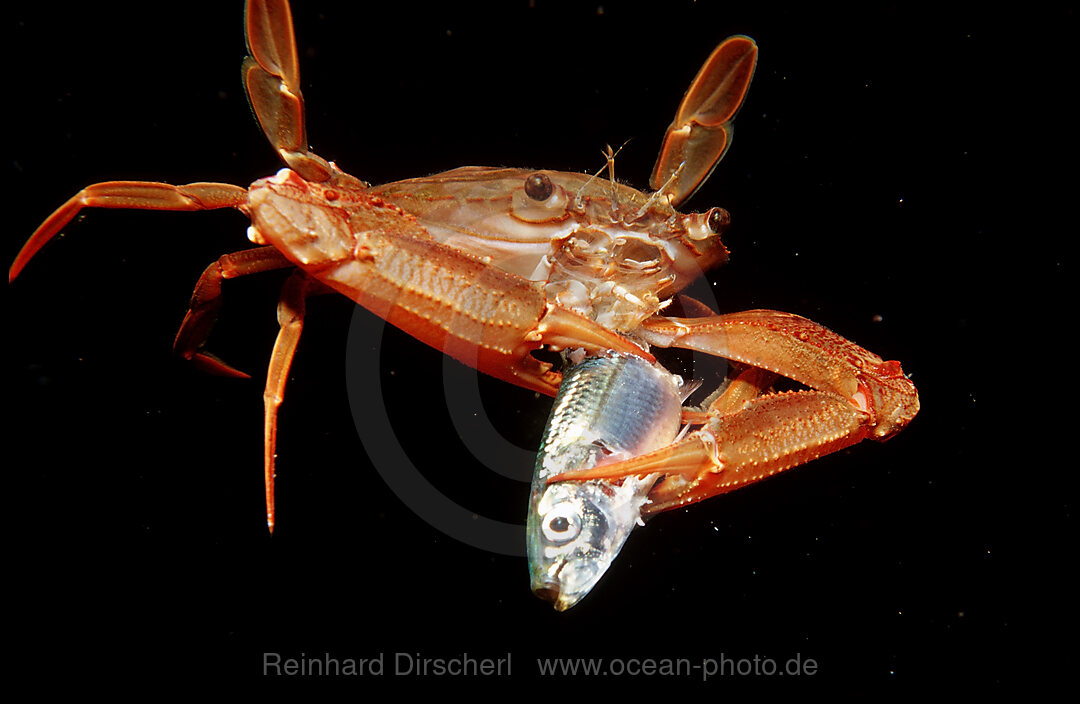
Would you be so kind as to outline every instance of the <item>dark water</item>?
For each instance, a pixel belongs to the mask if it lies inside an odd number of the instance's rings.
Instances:
[[[262,524],[261,384],[203,376],[172,358],[169,347],[199,272],[221,253],[246,247],[244,218],[234,213],[169,214],[94,211],[36,259],[7,295],[8,578],[17,625],[12,638],[27,672],[200,680],[210,674],[258,680],[267,652],[294,659],[383,660],[385,673],[345,681],[358,691],[377,684],[439,684],[464,678],[392,674],[398,660],[512,657],[509,677],[472,677],[468,687],[538,681],[537,657],[599,657],[608,669],[643,660],[725,663],[747,673],[755,662],[815,661],[816,672],[797,677],[763,674],[593,677],[574,681],[603,688],[689,686],[717,696],[741,690],[887,691],[941,686],[975,691],[1046,679],[1061,656],[1038,629],[1071,616],[1058,599],[1072,513],[1059,476],[1020,432],[990,434],[992,397],[1025,367],[1025,354],[1011,343],[986,377],[987,332],[1014,330],[989,299],[1046,285],[1049,301],[1063,292],[1061,269],[1022,246],[988,245],[1000,231],[1002,211],[1028,208],[1001,197],[1002,180],[1025,181],[1029,172],[1003,169],[1002,154],[1023,144],[1016,119],[1024,84],[1001,78],[1028,60],[1024,42],[1002,40],[999,18],[918,8],[865,8],[857,13],[680,3],[666,10],[616,4],[570,10],[521,4],[484,10],[401,4],[377,11],[309,1],[296,17],[312,148],[357,176],[380,183],[469,164],[596,170],[603,145],[630,142],[617,161],[619,178],[644,187],[660,138],[684,89],[718,40],[742,32],[760,43],[760,64],[729,155],[688,207],[723,206],[732,212],[731,263],[710,278],[721,310],[769,307],[806,315],[905,367],[920,390],[924,410],[909,429],[885,445],[867,443],[743,491],[658,518],[636,533],[602,584],[572,612],[557,614],[530,594],[524,557],[491,554],[451,539],[409,510],[376,474],[355,431],[345,386],[352,305],[329,297],[314,299],[279,423],[279,530],[270,540]],[[250,182],[279,168],[252,120],[240,87],[242,13],[219,2],[167,9],[25,10],[6,31],[15,107],[9,109],[6,251],[10,257],[47,213],[86,183],[114,179]],[[477,386],[474,376],[396,331],[385,331],[381,356],[382,406],[410,459],[440,492],[481,516],[511,524],[523,518],[529,486],[492,473],[460,440],[444,399],[444,383]],[[261,380],[276,331],[274,308],[282,277],[268,274],[229,284],[213,350]],[[483,379],[478,407],[525,456],[537,445],[550,401]],[[1015,19],[1039,26],[1051,68],[1061,16]],[[1017,656],[1034,651],[1045,669],[1030,671]]]

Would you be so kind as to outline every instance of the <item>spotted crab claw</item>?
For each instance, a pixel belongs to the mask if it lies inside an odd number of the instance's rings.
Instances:
[[[766,310],[754,311],[693,319],[657,318],[645,324],[643,337],[652,343],[706,352],[749,365],[711,406],[701,428],[665,447],[627,459],[592,468],[562,472],[548,482],[614,480],[660,474],[665,477],[654,486],[642,514],[648,516],[732,491],[867,439],[885,441],[906,426],[919,412],[919,398],[915,388],[896,361],[887,361],[801,316]],[[776,376],[785,376],[810,387],[802,391],[770,392],[769,388]]]

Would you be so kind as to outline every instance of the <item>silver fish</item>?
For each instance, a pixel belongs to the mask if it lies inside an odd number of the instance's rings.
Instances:
[[[591,468],[603,463],[634,457],[670,444],[679,433],[681,419],[682,379],[638,357],[612,353],[601,356],[589,357],[565,370],[536,462],[527,521],[527,539],[532,591],[561,611],[572,607],[594,587],[617,555],[634,526],[641,524],[641,509],[660,474],[614,480],[567,481],[548,484],[547,480],[566,471]]]

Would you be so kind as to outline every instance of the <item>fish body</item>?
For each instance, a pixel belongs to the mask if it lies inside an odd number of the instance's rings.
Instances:
[[[551,478],[570,470],[585,469],[649,452],[674,442],[681,423],[682,380],[677,376],[637,356],[613,353],[585,358],[566,369],[547,424],[535,468],[526,527],[532,591],[552,603],[558,611],[567,610],[589,592],[607,570],[635,526],[641,524],[641,509],[648,501],[648,495],[660,474],[612,480],[571,481],[548,483]]]

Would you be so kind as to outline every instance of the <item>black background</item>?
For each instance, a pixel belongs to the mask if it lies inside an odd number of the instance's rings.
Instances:
[[[273,312],[283,275],[267,274],[230,283],[211,349],[255,378],[239,381],[201,375],[169,354],[195,278],[219,254],[246,247],[244,218],[236,213],[90,212],[36,258],[6,295],[8,581],[20,670],[44,678],[58,673],[132,681],[138,674],[197,682],[211,675],[258,679],[264,653],[362,658],[404,651],[430,657],[513,657],[512,686],[536,679],[536,657],[815,659],[813,677],[599,677],[590,684],[698,688],[713,695],[784,688],[870,694],[934,686],[976,691],[1042,683],[1057,672],[1066,654],[1044,636],[1067,626],[1063,565],[1075,557],[1074,518],[1059,466],[1037,454],[1057,440],[1051,424],[1035,437],[1011,423],[1014,416],[1054,419],[1037,396],[1053,387],[1036,359],[1056,344],[1038,312],[1018,306],[1014,293],[1037,291],[1044,311],[1064,296],[1066,269],[1052,243],[1065,232],[1036,222],[1055,206],[1052,192],[1022,204],[1016,194],[1043,173],[1003,162],[1056,130],[1055,113],[1030,107],[1062,65],[1068,12],[1051,9],[1011,19],[983,11],[875,4],[856,10],[701,3],[556,5],[539,0],[474,7],[306,2],[294,7],[313,150],[377,184],[470,164],[596,171],[604,145],[629,143],[616,161],[619,178],[644,188],[659,141],[685,88],[719,39],[738,32],[757,39],[761,60],[730,153],[688,209],[722,205],[732,212],[731,263],[710,276],[721,309],[773,308],[803,314],[903,366],[919,388],[923,409],[910,428],[885,445],[866,443],[732,495],[659,517],[637,531],[604,581],[577,608],[559,615],[529,593],[524,559],[492,555],[449,539],[406,508],[376,475],[355,432],[345,388],[345,345],[354,307],[333,297],[314,298],[280,419],[277,533],[265,534],[261,491],[262,377],[277,328]],[[232,3],[22,9],[7,23],[8,127],[4,245],[9,260],[50,210],[87,183],[115,179],[249,183],[280,168],[252,119],[239,83],[243,12]],[[528,486],[498,478],[471,458],[447,418],[440,355],[388,329],[381,370],[389,415],[411,458],[441,490],[481,515],[516,523],[524,515]],[[535,448],[550,402],[485,379],[483,407],[509,439]],[[1002,391],[1020,388],[1026,404],[995,404]],[[1029,227],[1006,234],[1005,216],[1020,213]],[[394,684],[445,682],[409,676]],[[359,691],[379,682],[347,681]]]

